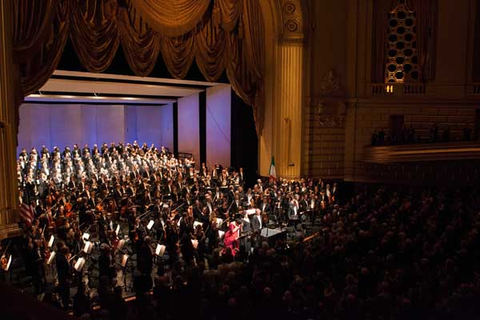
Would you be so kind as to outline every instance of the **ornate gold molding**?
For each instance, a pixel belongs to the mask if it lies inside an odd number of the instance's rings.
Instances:
[[[320,96],[310,100],[311,105],[315,110],[315,117],[321,128],[343,128],[344,126],[346,110],[346,106],[344,89],[339,78],[333,70],[330,70],[322,79],[320,86]]]
[[[282,32],[280,40],[284,42],[303,42],[304,38],[304,20],[303,16],[301,0],[279,0],[280,2],[282,22]]]
[[[340,82],[339,78],[334,71],[335,70],[329,70],[326,75],[324,75],[320,84],[320,91],[321,97],[335,97],[342,96],[344,93],[343,88]]]

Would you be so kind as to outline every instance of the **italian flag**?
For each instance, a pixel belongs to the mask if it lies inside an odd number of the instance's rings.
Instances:
[[[269,180],[272,181],[276,181],[276,173],[274,157],[272,155],[271,163],[269,171]]]

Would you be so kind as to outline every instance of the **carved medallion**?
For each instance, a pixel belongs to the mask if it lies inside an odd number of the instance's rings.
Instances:
[[[290,32],[294,32],[297,31],[298,27],[298,23],[294,20],[288,20],[285,25],[285,26]]]
[[[285,14],[292,15],[296,12],[296,7],[294,3],[290,2],[286,2],[283,7],[283,11]]]

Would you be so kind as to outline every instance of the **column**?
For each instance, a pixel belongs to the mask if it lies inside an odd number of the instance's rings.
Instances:
[[[289,178],[297,178],[300,176],[302,147],[302,126],[303,85],[302,81],[303,75],[303,48],[302,44],[295,43],[293,44],[282,44],[279,48],[278,65],[280,76],[277,83],[276,90],[278,94],[277,108],[273,122],[276,127],[277,139],[273,140],[276,145],[275,152],[276,167],[279,176]]]
[[[0,239],[14,236],[19,234],[17,222],[19,200],[18,202],[16,167],[17,123],[19,101],[16,99],[18,91],[18,87],[15,79],[17,79],[15,67],[13,63],[12,44],[12,27],[13,19],[12,0],[5,0],[0,2],[0,112]]]

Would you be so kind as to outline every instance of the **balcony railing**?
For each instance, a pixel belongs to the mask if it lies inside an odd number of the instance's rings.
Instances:
[[[372,96],[400,96],[425,95],[426,92],[425,85],[420,83],[416,84],[410,84],[412,83],[407,84],[397,83],[392,84],[390,83],[375,83],[371,85],[371,92]]]
[[[469,95],[480,95],[480,83],[471,83],[473,84],[468,84],[466,87],[466,94]]]
[[[480,142],[476,141],[470,142],[460,142],[438,143],[382,146],[371,146],[365,147],[364,154],[364,161],[366,162],[383,164],[390,163],[421,162],[459,160],[476,159],[480,159]]]

